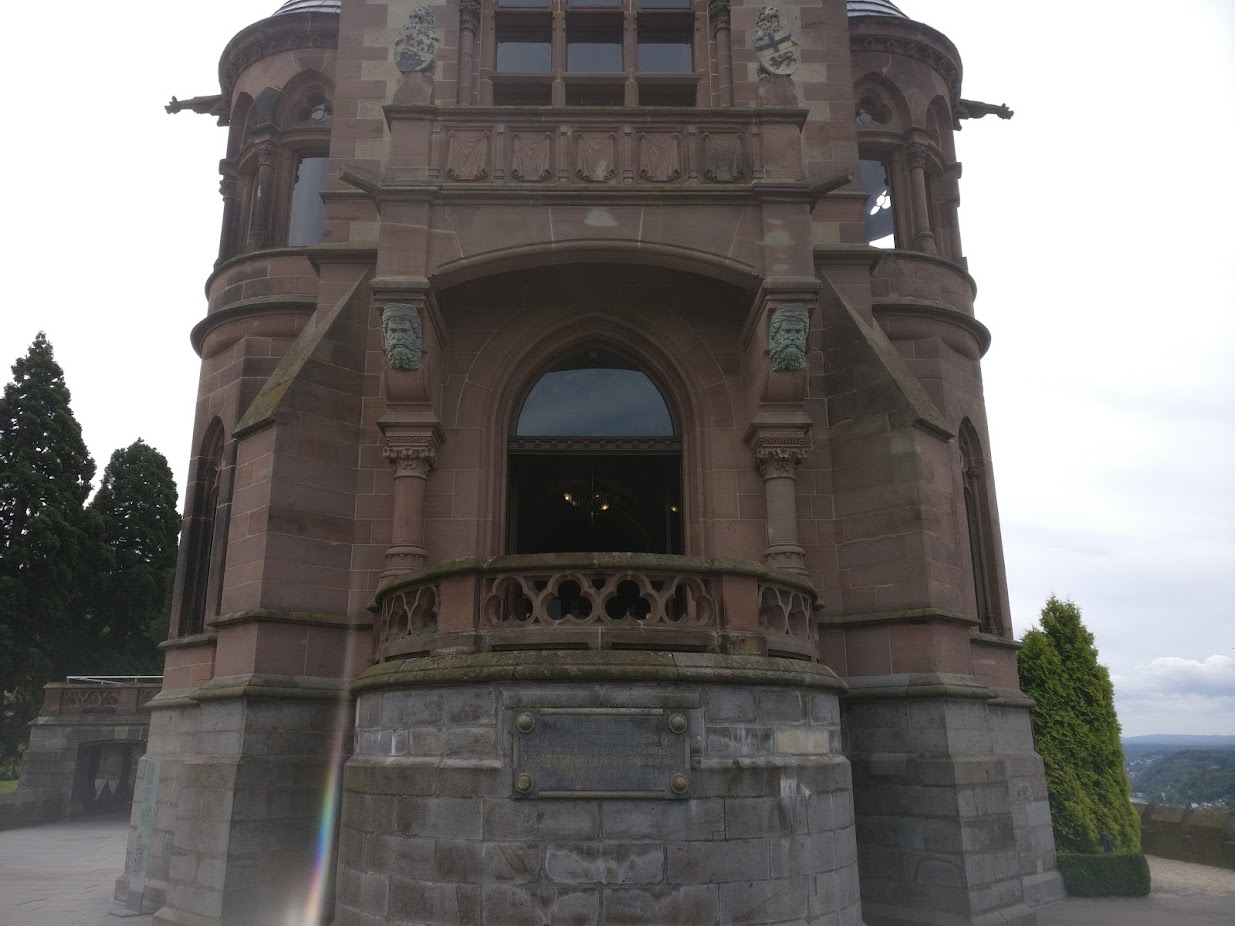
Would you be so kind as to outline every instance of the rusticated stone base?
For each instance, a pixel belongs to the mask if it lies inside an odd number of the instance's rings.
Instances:
[[[1025,703],[1013,703],[966,677],[938,675],[892,676],[855,680],[843,708],[853,770],[863,909],[870,926],[972,926],[1036,922],[1030,904],[1058,899],[1053,847],[1040,762],[1033,753]]]
[[[357,747],[345,768],[335,926],[396,922],[495,926],[561,923],[643,926],[729,922],[785,924],[813,921],[848,926],[861,924],[849,765],[839,750],[839,680],[825,668],[781,659],[640,653],[571,653],[557,652],[410,660],[401,667],[379,666],[359,679]],[[512,752],[518,715],[542,709],[659,708],[688,718],[689,788],[685,797],[660,799],[520,797]]]
[[[153,701],[148,753],[139,767],[125,872],[117,882],[116,901],[127,902],[140,842],[148,844],[142,907],[164,926],[232,926],[288,922],[288,915],[304,906],[310,893],[323,798],[330,779],[336,723],[346,719],[340,701],[345,695],[339,684],[320,679],[252,676],[222,677],[200,687],[161,695]],[[148,834],[142,834],[141,802],[152,767],[161,769]]]

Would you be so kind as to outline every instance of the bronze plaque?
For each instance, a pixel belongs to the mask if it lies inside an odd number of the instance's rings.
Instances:
[[[672,799],[689,796],[689,746],[688,723],[684,712],[650,709],[531,709],[517,712],[514,721],[513,784],[514,796],[547,798]]]

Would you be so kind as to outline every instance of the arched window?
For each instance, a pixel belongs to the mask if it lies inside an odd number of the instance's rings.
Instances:
[[[661,391],[647,374],[621,355],[604,347],[579,350],[562,359],[533,384],[518,411],[509,445],[510,475],[508,546],[512,553],[619,551],[657,553],[682,553],[681,476],[681,446],[674,420]]]
[[[965,517],[969,541],[976,606],[980,631],[991,634],[1003,634],[1003,624],[999,612],[999,597],[994,568],[995,553],[991,531],[991,519],[983,454],[976,430],[966,418],[960,428],[958,440],[961,457]]]
[[[185,567],[181,598],[180,635],[185,636],[201,633],[204,628],[213,548],[215,544],[224,441],[223,427],[217,418],[211,422],[203,439],[200,452],[195,462],[195,476],[192,486],[192,502],[188,518],[184,556]]]

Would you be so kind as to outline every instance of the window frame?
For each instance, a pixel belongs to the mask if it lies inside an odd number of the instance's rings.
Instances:
[[[599,104],[571,104],[570,99],[591,95],[613,101],[600,104],[608,107],[654,105],[701,107],[710,105],[709,46],[706,0],[686,0],[678,7],[640,6],[638,0],[621,0],[605,5],[556,0],[523,3],[483,0],[476,68],[481,106],[562,106]],[[524,27],[538,20],[549,23],[550,64],[547,72],[499,71],[498,48],[504,19]],[[601,22],[620,19],[620,71],[593,71],[569,68],[570,29],[591,20]],[[638,69],[640,22],[647,30],[650,23],[659,29],[680,29],[691,56],[690,70],[660,73]]]

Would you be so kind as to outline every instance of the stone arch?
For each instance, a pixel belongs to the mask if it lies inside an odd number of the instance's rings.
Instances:
[[[881,74],[874,72],[869,72],[855,81],[854,90],[855,103],[860,109],[868,98],[877,104],[886,115],[886,120],[881,122],[877,119],[867,125],[867,131],[900,135],[908,131],[913,124],[912,114],[906,97],[897,85]],[[860,135],[862,130],[861,124],[859,129]]]
[[[926,128],[935,136],[941,158],[945,165],[954,163],[956,159],[953,127],[954,123],[949,104],[942,95],[937,95],[931,100],[926,113]]]
[[[275,114],[274,123],[282,132],[329,125],[329,116],[333,114],[333,104],[334,92],[333,82],[325,75],[315,69],[306,69],[288,80],[280,92]],[[329,114],[325,119],[315,120],[299,110],[309,105],[313,98],[319,96],[329,107]]]
[[[442,289],[496,274],[542,267],[586,263],[634,264],[671,269],[713,278],[752,291],[756,291],[763,278],[750,264],[711,252],[682,245],[598,237],[594,239],[577,238],[567,242],[538,242],[462,255],[439,265],[430,275],[436,288]]]
[[[593,344],[612,346],[646,371],[662,391],[672,413],[682,444],[684,548],[689,554],[707,553],[708,539],[702,526],[710,517],[710,505],[699,474],[708,468],[708,446],[704,423],[731,427],[738,417],[737,398],[725,390],[723,374],[710,353],[683,350],[680,343],[691,340],[699,344],[699,338],[679,319],[663,319],[662,324],[677,331],[661,338],[639,325],[639,320],[602,312],[563,316],[538,334],[536,342],[513,353],[499,346],[512,338],[526,338],[529,310],[523,309],[513,314],[477,354],[471,369],[484,371],[488,394],[483,402],[459,403],[471,413],[453,423],[459,428],[479,431],[480,457],[491,476],[480,480],[479,510],[482,530],[478,541],[482,555],[496,555],[504,548],[507,499],[507,443],[516,410],[527,391],[563,352]],[[705,368],[712,363],[714,374]]]
[[[249,128],[248,122],[254,105],[254,99],[247,93],[243,92],[238,95],[229,117],[229,134],[227,148],[227,158],[234,161],[243,149],[246,142]]]

